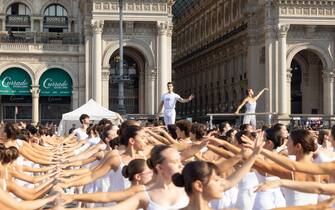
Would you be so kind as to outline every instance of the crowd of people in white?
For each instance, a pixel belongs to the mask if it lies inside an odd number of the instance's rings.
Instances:
[[[170,86],[168,95],[162,96],[161,106],[168,106],[169,110],[165,111],[167,126],[150,124],[142,125],[134,120],[127,120],[118,126],[107,119],[102,119],[99,123],[91,125],[89,115],[84,114],[80,116],[81,127],[73,130],[66,136],[56,136],[52,129],[41,125],[35,126],[22,123],[8,123],[0,125],[0,209],[70,209],[149,210],[189,210],[230,209],[253,210],[282,209],[331,209],[335,200],[332,196],[335,194],[334,180],[335,176],[335,126],[330,129],[314,130],[303,128],[293,128],[289,133],[284,124],[265,125],[257,131],[254,126],[254,117],[249,118],[251,124],[243,124],[238,130],[226,122],[221,124],[218,129],[209,130],[205,125],[184,120],[174,122],[174,108],[176,101],[185,102],[192,100],[193,96],[183,100]],[[264,90],[254,98],[249,89],[249,95],[243,102],[255,108],[257,99]]]

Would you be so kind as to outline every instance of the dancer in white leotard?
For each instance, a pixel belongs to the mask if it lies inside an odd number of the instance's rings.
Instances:
[[[217,166],[212,163],[201,161],[196,161],[188,163],[184,168],[181,174],[175,174],[173,177],[173,181],[177,186],[184,187],[186,192],[190,198],[190,202],[187,207],[186,207],[181,210],[195,210],[193,209],[202,210],[209,209],[209,203],[211,200],[223,198],[222,197],[223,192],[229,189],[238,183],[243,176],[249,171],[257,158],[260,152],[263,145],[262,141],[256,141],[252,156],[237,170],[227,178],[222,179],[219,173]]]
[[[268,88],[264,88],[263,90],[259,92],[255,97],[252,89],[249,89],[246,91],[247,95],[242,102],[238,107],[235,113],[239,113],[240,110],[245,104],[246,110],[245,114],[246,113],[255,113],[256,111],[256,107],[257,101],[259,98],[264,92],[269,90]],[[256,126],[256,116],[254,115],[245,115],[244,117],[243,124],[251,124],[255,130]]]
[[[265,157],[286,168],[280,168],[275,164],[264,161],[262,163],[256,164],[258,167],[262,167],[261,169],[268,173],[274,174],[283,179],[296,179],[302,181],[319,181],[321,176],[309,175],[311,174],[292,173],[292,166],[291,162],[288,158],[271,151],[263,149],[262,153]],[[315,152],[317,148],[315,141],[314,134],[309,131],[302,129],[298,129],[291,132],[287,145],[288,153],[290,155],[296,155],[296,162],[312,163],[313,159],[313,152]],[[318,195],[303,195],[299,193],[284,190],[284,195],[286,199],[286,205],[289,206],[295,205],[316,204],[317,202]],[[304,203],[301,198],[305,196],[311,199],[305,203]],[[253,143],[249,141],[249,143]]]

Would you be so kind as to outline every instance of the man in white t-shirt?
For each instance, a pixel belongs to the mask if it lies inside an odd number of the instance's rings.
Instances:
[[[82,140],[86,140],[88,137],[88,136],[86,132],[86,131],[90,124],[90,119],[88,115],[86,114],[82,114],[79,119],[82,125],[81,127],[74,130],[73,133],[77,138],[78,141]]]
[[[166,126],[173,124],[175,124],[175,120],[176,116],[175,107],[177,101],[181,102],[182,103],[186,103],[192,100],[195,97],[192,95],[187,98],[189,99],[184,99],[182,98],[177,94],[173,92],[173,84],[172,82],[168,82],[167,85],[168,89],[168,93],[163,94],[161,97],[161,102],[158,110],[157,117],[158,118],[164,106],[164,122]]]

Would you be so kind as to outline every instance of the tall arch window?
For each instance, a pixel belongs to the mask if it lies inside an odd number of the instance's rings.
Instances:
[[[66,9],[62,5],[58,4],[51,4],[45,9],[44,14],[44,32],[68,32],[68,13]]]
[[[57,4],[53,4],[49,6],[45,9],[44,14],[44,16],[68,16],[67,10],[61,5]]]
[[[31,12],[28,6],[22,3],[14,3],[10,5],[6,11],[6,30],[9,31],[29,31],[31,26],[30,22],[30,18]]]

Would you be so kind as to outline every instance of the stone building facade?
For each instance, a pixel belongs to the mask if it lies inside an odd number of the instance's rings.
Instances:
[[[0,27],[1,31],[0,44],[0,87],[1,103],[0,111],[1,119],[8,120],[32,119],[33,122],[59,120],[62,113],[75,109],[92,98],[107,108],[116,111],[118,95],[115,77],[118,73],[119,25],[119,5],[117,0],[0,0]],[[124,49],[125,55],[124,68],[128,81],[125,86],[125,105],[128,113],[154,114],[158,107],[159,97],[165,90],[167,82],[171,80],[172,2],[165,0],[124,0]],[[23,76],[15,79],[16,75]]]
[[[233,112],[244,96],[247,88],[252,88],[257,92],[265,87],[269,88],[270,92],[264,95],[258,102],[257,112],[273,112],[278,113],[279,118],[285,118],[292,113],[301,114],[321,114],[332,115],[334,111],[334,65],[335,5],[334,1],[328,0],[319,1],[313,0],[290,1],[286,0],[214,0],[202,1],[195,0],[190,4],[181,8],[178,12],[178,0],[174,7],[177,12],[175,18],[173,39],[174,45],[173,71],[178,93],[182,95],[195,94],[196,98],[192,103],[180,106],[178,112],[183,116],[199,117],[209,113]]]

